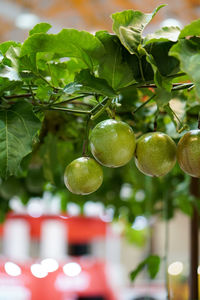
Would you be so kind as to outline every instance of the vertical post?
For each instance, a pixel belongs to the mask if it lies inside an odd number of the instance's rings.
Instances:
[[[198,300],[198,276],[197,272],[198,266],[198,233],[199,217],[198,212],[196,207],[194,205],[193,210],[193,215],[191,219],[190,226],[190,274],[189,281],[190,291],[190,295],[189,299],[192,300]],[[190,191],[191,195],[198,197],[200,196],[199,187],[199,179],[197,178],[192,178],[194,177],[191,178]]]

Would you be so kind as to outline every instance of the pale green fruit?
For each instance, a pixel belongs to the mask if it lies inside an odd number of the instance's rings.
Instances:
[[[76,159],[73,161],[66,167],[64,175],[64,181],[66,186],[71,192],[75,194],[86,195],[94,192],[101,186],[103,179],[103,172],[101,167],[93,158],[87,157],[83,157]]]
[[[114,168],[122,166],[126,164],[130,161],[133,156],[135,149],[136,142],[134,133],[131,127],[127,124],[121,121],[111,120],[113,119],[109,119],[101,122],[97,124],[95,128],[93,129],[91,134],[90,141],[91,151],[96,160],[100,163],[105,166]]]
[[[177,159],[181,169],[186,173],[193,177],[197,177],[200,178],[200,130],[198,129],[196,130],[192,130],[186,133],[180,140],[177,146]]]
[[[155,176],[157,177],[165,175],[174,167],[176,160],[176,145],[174,141],[167,135],[163,133],[159,132],[154,132],[145,134],[139,138],[136,145],[135,158],[136,165],[141,172],[147,175],[151,176]]]

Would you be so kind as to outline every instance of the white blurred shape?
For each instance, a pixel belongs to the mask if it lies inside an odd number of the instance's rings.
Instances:
[[[171,275],[176,276],[181,274],[183,270],[183,263],[179,261],[178,261],[176,262],[175,262],[169,265],[168,269],[168,273]]]
[[[161,27],[168,27],[173,26],[181,28],[183,27],[182,23],[178,20],[173,18],[167,18],[169,19],[165,19],[161,24]]]
[[[66,255],[67,251],[67,247],[66,230],[67,232],[66,226],[62,221],[56,220],[47,220],[42,223],[41,232],[41,257],[46,258],[46,257],[50,257],[58,260],[63,259]]]
[[[26,207],[23,205],[21,200],[17,197],[14,197],[10,199],[9,204],[10,207],[14,212],[22,214],[26,213]]]
[[[130,198],[132,196],[133,190],[131,185],[127,183],[124,183],[121,188],[120,193],[120,198],[124,200],[126,200]]]
[[[44,267],[45,266],[43,266],[40,264],[33,264],[31,267],[31,271],[32,275],[38,278],[43,278],[47,276],[48,274],[48,273]]]
[[[24,13],[20,14],[16,17],[15,22],[16,27],[20,28],[21,29],[32,29],[36,24],[40,22],[40,21],[39,17],[34,14],[28,13]]]
[[[26,221],[17,219],[18,220],[12,219],[14,220],[7,220],[4,226],[3,245],[4,254],[11,259],[16,260],[22,260],[22,261],[28,258],[29,256],[30,237],[29,232],[29,226],[27,222]]]
[[[70,277],[74,277],[79,275],[80,274],[82,269],[81,270],[81,266],[77,263],[73,262],[69,263],[68,263],[63,266],[63,270],[64,274]]]
[[[28,203],[27,208],[28,214],[32,217],[37,218],[41,217],[42,213],[43,215],[44,209],[43,204],[44,204],[41,200],[41,198],[31,198]]]
[[[41,264],[45,269],[48,273],[56,271],[59,267],[59,266],[58,262],[54,259],[51,258],[47,258],[43,260],[42,259]]]
[[[137,202],[142,202],[143,201],[145,197],[145,193],[144,190],[138,190],[135,194],[135,198]]]
[[[98,217],[103,214],[104,210],[104,205],[102,203],[98,202],[87,201],[84,206],[84,214],[89,217]]]
[[[71,202],[67,204],[67,213],[71,216],[78,216],[80,213],[80,207],[76,204]]]
[[[21,273],[21,268],[16,264],[12,262],[6,262],[4,266],[5,270],[6,273],[11,276],[19,276]]]
[[[143,216],[137,216],[135,219],[135,220],[132,226],[133,229],[139,231],[144,229],[148,226],[148,222],[146,218]]]

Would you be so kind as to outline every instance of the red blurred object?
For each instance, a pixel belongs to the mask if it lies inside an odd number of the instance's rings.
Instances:
[[[79,300],[83,299],[88,300],[116,300],[118,299],[113,288],[113,281],[108,274],[108,263],[103,260],[98,259],[87,254],[87,256],[69,256],[66,252],[66,257],[56,260],[59,268],[52,272],[45,271],[39,279],[40,274],[34,273],[32,269],[34,264],[42,268],[41,258],[35,259],[28,258],[28,260],[18,261],[9,257],[4,257],[0,259],[0,300],[75,300]],[[109,232],[108,228],[110,225],[100,219],[91,217],[70,217],[66,215],[57,216],[51,215],[46,215],[36,218],[26,215],[15,214],[11,213],[7,217],[6,221],[14,221],[21,220],[25,221],[25,226],[28,226],[31,240],[35,240],[41,244],[42,226],[47,221],[59,221],[67,227],[66,236],[64,235],[67,244],[76,245],[90,245],[96,238],[105,239]],[[3,240],[6,231],[6,223],[0,227],[0,234]],[[4,266],[11,261],[10,271]],[[74,273],[74,267],[79,271]],[[20,272],[15,273],[15,267]],[[67,273],[65,268],[70,268]],[[51,239],[56,239],[53,235]]]
[[[14,299],[33,300],[76,300],[80,297],[102,297],[102,300],[116,300],[116,299],[108,283],[106,276],[105,264],[99,261],[95,261],[90,259],[76,259],[72,259],[74,264],[74,262],[81,266],[81,272],[77,276],[71,277],[64,274],[63,269],[64,264],[72,261],[67,261],[65,263],[61,263],[57,271],[50,273],[44,278],[37,278],[30,272],[31,262],[25,265],[17,263],[20,267],[22,272],[21,275],[15,277],[7,274],[4,269],[4,263],[7,261],[0,261],[0,294],[7,293],[7,298],[5,295],[5,299],[14,300]],[[14,298],[11,294],[15,291],[21,294]]]
[[[28,215],[18,214],[14,214],[12,213],[7,216],[6,220],[12,219],[12,220],[16,219],[25,220],[29,224],[30,230],[31,239],[40,240],[41,228],[42,223],[47,220],[58,220],[67,225],[68,230],[67,237],[68,243],[85,243],[90,242],[93,238],[98,237],[105,237],[107,224],[101,220],[97,218],[92,217],[76,216],[70,217],[66,215],[45,215],[38,218],[35,218]],[[2,224],[0,227],[0,234],[2,237],[4,228]]]

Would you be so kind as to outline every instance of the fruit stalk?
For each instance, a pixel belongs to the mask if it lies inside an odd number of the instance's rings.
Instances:
[[[194,205],[193,210],[193,215],[190,222],[190,270],[189,283],[190,291],[189,300],[199,299],[198,298],[198,275],[197,271],[198,267],[198,233],[199,217],[197,208]],[[199,185],[199,179],[197,178],[191,177],[190,190],[191,195],[195,196],[196,198],[200,196]]]

